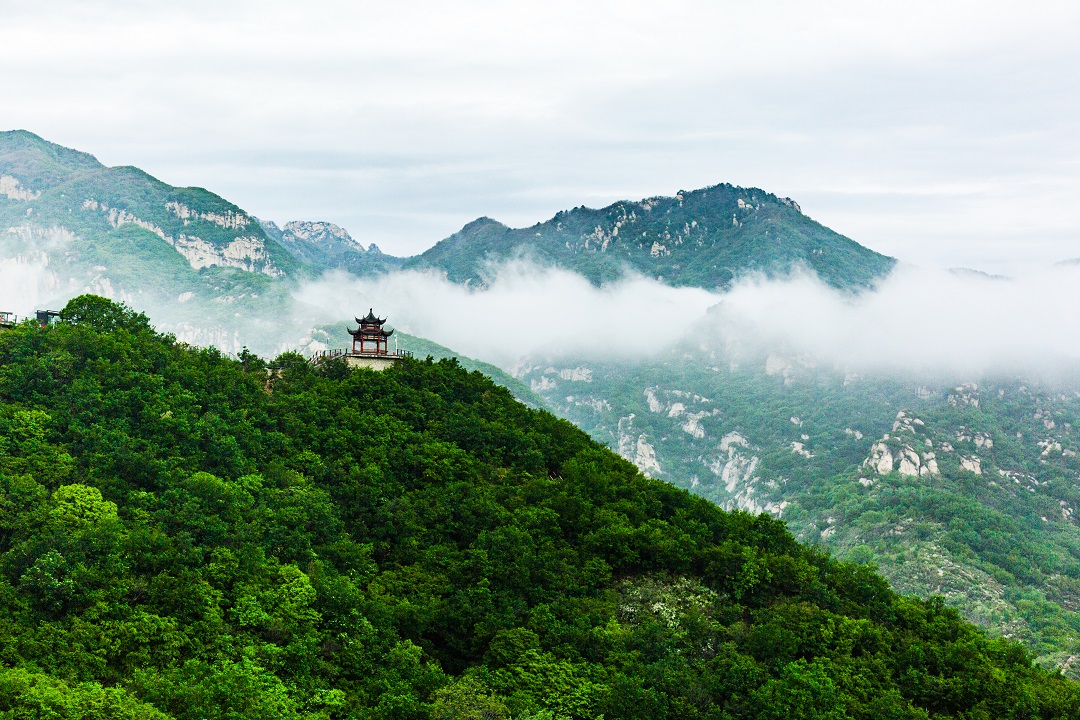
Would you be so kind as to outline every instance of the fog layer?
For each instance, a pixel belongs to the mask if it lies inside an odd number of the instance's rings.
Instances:
[[[485,289],[467,289],[430,273],[403,272],[368,281],[335,274],[304,287],[298,298],[330,319],[372,307],[406,332],[426,337],[465,354],[509,368],[523,355],[570,356],[595,359],[649,357],[687,339],[696,348],[742,356],[770,353],[805,356],[814,362],[859,372],[930,373],[969,377],[998,372],[1029,374],[1055,372],[1080,360],[1080,266],[1060,266],[1006,280],[977,274],[901,266],[873,290],[856,295],[828,287],[811,274],[799,273],[783,279],[747,278],[721,294],[694,288],[674,288],[637,276],[599,289],[572,273],[516,263],[502,267]]]
[[[574,273],[516,262],[493,269],[486,288],[466,288],[431,272],[400,272],[369,279],[334,272],[296,289],[294,307],[266,319],[240,312],[222,326],[225,316],[212,318],[189,303],[148,304],[143,296],[114,291],[107,279],[70,287],[45,264],[26,258],[0,258],[0,310],[27,315],[44,303],[60,308],[62,299],[88,290],[127,301],[164,329],[198,345],[212,343],[229,352],[246,345],[268,354],[299,345],[313,327],[348,321],[372,308],[394,327],[510,370],[524,356],[595,360],[650,359],[677,346],[740,361],[779,355],[862,373],[933,374],[966,380],[990,373],[1053,376],[1080,366],[1080,265],[1057,266],[1009,279],[900,266],[873,290],[854,295],[827,286],[810,273],[797,273],[783,279],[746,278],[725,292],[670,287],[639,275],[599,288]],[[347,346],[348,335],[329,339],[331,346]]]
[[[298,295],[299,301],[318,308],[323,316],[338,321],[351,318],[346,313],[365,314],[370,306],[381,316],[389,317],[389,325],[434,341],[469,356],[510,368],[522,355],[539,353],[599,358],[632,358],[640,355],[651,356],[681,340],[718,300],[717,295],[697,288],[673,288],[645,278],[629,277],[602,290],[575,273],[515,261],[495,269],[487,286],[479,290],[455,284],[434,273],[410,271],[390,274],[376,279],[360,279],[337,272],[305,287]]]
[[[35,309],[39,309],[40,300],[56,288],[58,281],[49,271],[45,263],[23,257],[1,257],[0,262],[0,311],[15,313],[21,317],[31,314]]]

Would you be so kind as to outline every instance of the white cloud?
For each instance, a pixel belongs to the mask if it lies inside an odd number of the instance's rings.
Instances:
[[[432,340],[464,354],[508,367],[528,353],[566,354],[587,357],[622,357],[649,356],[666,349],[683,336],[717,298],[704,289],[672,288],[645,278],[629,278],[606,288],[596,288],[580,276],[564,270],[542,269],[518,261],[499,268],[485,289],[466,288],[430,272],[400,272],[373,279],[360,279],[340,273],[331,274],[301,290],[296,299],[320,310],[326,322],[343,321],[342,308],[350,308],[361,314],[369,307],[389,319],[389,325]]]
[[[714,333],[713,337],[734,352],[774,352],[805,356],[846,369],[867,372],[944,374],[952,378],[973,378],[996,372],[1042,374],[1080,367],[1080,336],[1071,330],[1080,322],[1080,297],[1074,291],[1080,279],[1080,265],[1048,268],[1011,279],[900,266],[873,291],[854,297],[827,287],[811,276],[798,276],[782,281],[753,280],[742,283],[725,296],[703,325]]]
[[[1053,267],[1012,280],[902,266],[872,291],[856,295],[829,288],[812,275],[798,274],[782,280],[747,279],[723,294],[692,288],[672,288],[646,278],[632,278],[598,289],[573,273],[514,263],[501,268],[487,289],[467,289],[430,273],[404,272],[366,281],[337,273],[305,287],[297,298],[318,310],[327,322],[342,320],[342,307],[365,313],[369,305],[406,332],[427,337],[460,352],[509,368],[523,355],[608,359],[650,357],[682,340],[746,357],[774,354],[811,357],[816,362],[865,373],[932,374],[969,379],[993,372],[1046,373],[1080,365],[1080,298],[1074,290],[1080,280],[1080,266]]]
[[[57,280],[48,270],[47,266],[41,260],[22,257],[2,257],[0,261],[0,311],[15,313],[21,317],[29,315],[36,310],[41,299],[54,291],[57,285]]]
[[[188,340],[234,350],[245,344],[267,353],[294,346],[313,325],[340,323],[372,307],[394,327],[508,369],[526,355],[598,360],[651,358],[681,344],[757,363],[769,355],[811,358],[817,364],[869,374],[927,375],[966,380],[997,372],[1054,377],[1080,368],[1080,294],[1080,264],[1055,266],[1004,278],[902,265],[870,291],[855,295],[828,287],[811,274],[797,274],[781,279],[747,278],[722,294],[695,288],[673,288],[648,278],[632,277],[598,288],[572,272],[514,262],[490,269],[490,283],[484,288],[465,288],[431,272],[398,272],[375,278],[360,278],[336,271],[303,286],[294,294],[299,303],[290,315],[273,319],[249,318],[235,328],[194,316],[188,304],[151,305],[143,293],[121,297],[167,330],[180,333]],[[27,255],[0,259],[0,309],[27,315],[47,302],[58,308],[68,296],[88,291],[117,296],[108,281],[70,284],[53,274],[41,257]],[[347,335],[329,341],[344,347]]]

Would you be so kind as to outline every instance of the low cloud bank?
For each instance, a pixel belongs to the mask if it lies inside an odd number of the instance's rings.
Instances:
[[[992,278],[974,273],[930,270],[901,265],[873,291],[854,297],[826,287],[814,277],[799,276],[780,281],[745,281],[723,297],[704,324],[714,339],[733,352],[756,349],[803,354],[838,367],[864,372],[943,374],[953,377],[973,377],[990,373],[1017,373],[1031,375],[1054,375],[1072,371],[1080,360],[1080,266],[1054,267],[1012,279]]]
[[[652,356],[682,341],[735,356],[775,353],[806,356],[817,363],[860,372],[915,373],[970,377],[992,372],[1055,374],[1080,363],[1080,266],[1056,267],[1012,279],[901,266],[872,291],[855,295],[830,288],[809,273],[780,279],[749,278],[721,294],[693,288],[674,288],[638,276],[598,289],[573,273],[514,263],[501,267],[486,289],[466,289],[432,273],[402,272],[367,280],[334,273],[304,287],[297,298],[331,320],[372,307],[406,332],[426,337],[463,353],[509,368],[524,355],[627,359]]]
[[[645,278],[629,278],[600,290],[575,273],[553,269],[542,269],[528,263],[514,262],[498,268],[487,288],[477,289],[454,284],[434,273],[410,271],[395,273],[374,279],[362,279],[336,272],[304,287],[297,297],[302,303],[318,308],[328,320],[352,319],[347,313],[365,313],[369,307],[389,319],[389,325],[445,345],[466,355],[509,367],[525,354],[568,355],[593,358],[649,356],[666,349],[685,336],[718,300],[717,295],[701,289],[673,288]]]
[[[756,363],[773,354],[867,374],[934,375],[950,381],[1003,372],[1041,378],[1080,378],[1080,265],[1056,266],[1010,279],[901,266],[871,291],[855,295],[830,288],[808,273],[780,279],[747,278],[723,294],[695,288],[673,288],[647,278],[633,276],[599,289],[574,273],[514,261],[495,269],[486,288],[465,288],[434,273],[409,271],[368,279],[334,272],[297,290],[293,307],[272,318],[225,319],[186,303],[163,303],[121,295],[162,327],[190,341],[233,351],[246,344],[265,354],[295,346],[310,327],[349,320],[371,307],[395,327],[509,369],[524,356],[593,360],[651,358],[679,346],[728,358]],[[108,283],[74,289],[37,256],[0,258],[0,310],[24,314],[84,290],[114,296]],[[330,342],[344,347],[347,335]]]

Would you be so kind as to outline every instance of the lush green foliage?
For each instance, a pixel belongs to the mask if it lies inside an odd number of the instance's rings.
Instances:
[[[643,475],[563,420],[522,406],[478,373],[466,373],[452,361],[403,362],[381,374],[329,362],[315,368],[296,356],[282,356],[272,378],[256,356],[235,361],[155,335],[141,316],[86,296],[68,304],[63,324],[43,329],[27,324],[0,333],[0,673],[0,717],[339,718],[777,718],[1080,717],[1080,687],[1035,667],[1021,645],[989,638],[942,604],[898,597],[867,567],[837,562],[796,542],[776,519],[722,511],[705,500]]]
[[[619,279],[628,270],[675,285],[721,288],[747,272],[785,273],[796,267],[811,269],[830,285],[843,288],[864,287],[890,270],[895,262],[805,217],[793,202],[756,189],[724,184],[680,194],[634,202],[622,202],[597,210],[581,207],[561,212],[547,222],[516,230],[483,217],[406,263],[406,267],[431,267],[446,272],[449,278],[459,282],[483,280],[486,263],[522,257],[575,271],[598,284]]]
[[[651,473],[726,506],[781,515],[799,539],[832,547],[840,556],[875,563],[897,588],[922,596],[941,595],[970,619],[998,633],[1025,641],[1045,665],[1080,670],[1080,528],[1076,511],[1080,504],[1080,396],[1061,385],[1001,378],[960,386],[928,378],[920,380],[855,376],[777,356],[733,358],[687,345],[660,357],[635,363],[536,358],[521,379],[531,383],[552,409],[636,461],[641,437],[655,457]],[[917,464],[933,455],[935,468],[901,474],[898,459],[907,451]],[[875,467],[873,447],[888,447],[894,459],[889,473]]]

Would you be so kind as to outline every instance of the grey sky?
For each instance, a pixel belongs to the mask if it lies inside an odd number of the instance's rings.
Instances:
[[[417,253],[481,214],[525,226],[576,204],[598,205],[724,182],[758,187],[797,199],[810,216],[878,250],[926,265],[963,265],[999,272],[1080,255],[1080,9],[1076,2],[631,2],[183,2],[0,2],[0,129],[26,128],[59,143],[93,153],[106,164],[134,164],[172,184],[206,186],[263,218],[334,220],[360,240],[399,254]]]

